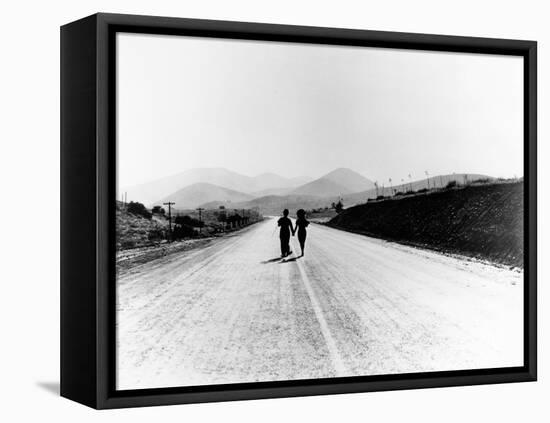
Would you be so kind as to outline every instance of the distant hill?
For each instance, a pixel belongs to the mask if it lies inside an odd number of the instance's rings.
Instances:
[[[196,183],[207,183],[244,193],[249,193],[274,188],[294,188],[312,179],[307,177],[287,178],[271,173],[262,174],[254,177],[243,175],[224,168],[195,168],[150,182],[134,186],[121,188],[121,192],[126,192],[128,201],[137,201],[148,205],[181,189]]]
[[[439,175],[415,181],[407,182],[400,184],[396,184],[391,187],[389,183],[379,184],[378,191],[375,187],[365,191],[357,192],[343,196],[343,201],[346,207],[366,202],[370,198],[375,198],[379,195],[389,196],[399,192],[405,193],[411,191],[416,191],[427,188],[441,188],[446,186],[449,182],[454,181],[461,185],[481,180],[492,181],[497,179],[486,175],[461,173],[457,174],[453,174]]]
[[[363,191],[370,189],[374,187],[374,183],[358,173],[352,170],[345,168],[339,168],[313,181],[303,185],[293,190],[290,194],[299,195],[307,195],[323,197],[331,197]]]
[[[345,187],[352,192],[356,192],[368,189],[374,187],[374,183],[362,175],[350,169],[344,168],[339,168],[324,176],[320,179],[326,179],[334,182]]]
[[[256,209],[264,215],[280,215],[285,208],[289,209],[291,213],[295,213],[299,208],[310,209],[324,207],[330,205],[330,200],[326,198],[303,195],[286,195],[284,196],[271,195],[252,199],[252,200],[239,203],[227,203],[215,201],[200,205],[205,208],[217,208],[222,205],[229,209],[233,208],[238,209],[244,208],[247,209]]]
[[[506,182],[498,183],[474,184],[459,188],[433,191],[426,195],[406,196],[371,202],[346,209],[329,222],[330,226],[380,238],[452,253],[457,253],[518,267],[523,267],[523,224],[524,208],[523,199],[524,189],[523,182]]]
[[[281,196],[287,195],[293,190],[292,188],[284,187],[278,187],[274,188],[270,188],[258,191],[251,192],[250,195],[257,198],[268,196],[274,196],[272,195]]]
[[[288,179],[290,183],[289,187],[297,187],[303,185],[312,181],[316,179],[309,176],[300,176],[296,177],[293,177]]]
[[[369,198],[376,198],[377,194],[376,189],[369,190],[357,193],[345,194],[341,195],[340,193],[335,194],[337,185],[329,181],[323,180],[322,183],[326,183],[327,190],[323,191],[333,195],[322,196],[290,193],[280,195],[277,193],[259,196],[249,201],[238,203],[234,202],[230,204],[222,201],[212,201],[201,205],[202,207],[211,208],[217,208],[221,205],[231,208],[258,208],[260,212],[266,215],[279,214],[284,208],[288,208],[292,213],[300,208],[309,209],[330,207],[332,202],[336,202],[341,198],[343,199],[344,207],[348,208],[358,204],[366,203]],[[495,179],[485,175],[465,174],[454,174],[450,175],[444,175],[430,178],[430,188],[445,186],[451,180],[457,181],[459,184],[463,184],[465,180],[469,183],[479,180],[491,181]],[[409,191],[411,184],[414,191],[428,187],[428,180],[420,180],[402,186],[398,185],[392,188],[397,192],[402,192]],[[390,196],[390,187],[384,187],[384,195]],[[381,186],[377,195],[382,195]]]
[[[264,173],[253,177],[255,186],[260,187],[259,191],[263,190],[279,188],[288,188],[286,189],[294,188],[305,183],[310,182],[312,178],[305,176],[291,178],[287,178],[273,173]]]
[[[337,183],[327,179],[320,178],[291,191],[291,195],[303,195],[321,197],[332,197],[351,193],[354,191],[349,190],[345,187]]]
[[[192,209],[200,206],[205,203],[216,201],[224,203],[236,203],[251,200],[252,196],[238,191],[225,188],[209,183],[196,183],[181,189],[155,202],[154,205],[160,205],[165,202],[175,202],[174,208],[179,209]]]

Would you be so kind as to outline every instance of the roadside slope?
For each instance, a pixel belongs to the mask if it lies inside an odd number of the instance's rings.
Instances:
[[[523,182],[477,185],[403,198],[369,203],[347,209],[330,221],[327,225],[337,228],[399,242],[416,245],[452,253],[457,253],[508,265],[523,267]]]

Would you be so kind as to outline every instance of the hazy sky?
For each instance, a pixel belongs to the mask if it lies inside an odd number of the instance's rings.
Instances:
[[[411,173],[414,179],[421,179],[427,169],[431,175],[466,172],[508,177],[523,175],[523,59],[519,57],[431,52],[403,50],[228,40],[187,37],[131,34],[119,34],[117,65],[118,110],[117,125],[119,187],[149,181],[195,167],[223,167],[248,175],[273,172],[289,177],[303,175],[317,177],[338,167],[350,167],[373,180],[399,180]]]

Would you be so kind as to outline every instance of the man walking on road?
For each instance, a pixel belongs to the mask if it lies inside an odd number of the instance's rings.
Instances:
[[[285,209],[283,212],[283,216],[278,221],[278,225],[280,228],[280,234],[281,256],[282,258],[286,257],[291,254],[289,243],[290,241],[291,232],[294,232],[292,221],[288,218],[289,210]]]

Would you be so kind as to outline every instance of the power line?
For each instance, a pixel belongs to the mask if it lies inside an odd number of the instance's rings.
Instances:
[[[162,204],[168,206],[169,229],[170,239],[171,242],[172,240],[172,236],[171,217],[171,206],[176,204],[174,203],[176,202],[167,202]]]
[[[198,207],[200,208],[195,209],[199,211],[199,234],[202,234],[202,211],[206,209],[202,208]]]

